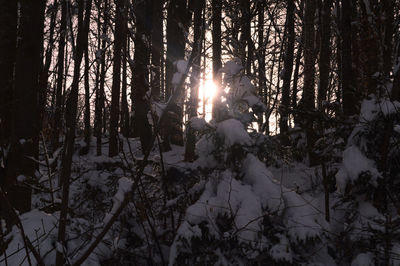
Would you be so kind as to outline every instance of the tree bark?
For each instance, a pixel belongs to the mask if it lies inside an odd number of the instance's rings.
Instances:
[[[124,24],[123,20],[123,14],[125,7],[125,0],[115,0],[116,4],[116,12],[114,40],[114,47],[113,70],[112,93],[111,107],[110,116],[110,124],[109,153],[109,157],[115,156],[119,153],[118,136],[118,131],[120,108],[120,98],[121,76],[121,57],[122,45],[124,40],[123,33]]]
[[[151,51],[152,63],[153,71],[154,75],[152,75],[152,95],[154,100],[159,101],[161,93],[161,59],[163,55],[163,8],[164,0],[153,0],[152,30],[151,37],[152,44]]]
[[[69,93],[66,105],[66,137],[64,145],[64,151],[61,169],[62,199],[59,223],[58,238],[58,243],[64,248],[66,248],[66,229],[68,212],[69,190],[70,180],[71,174],[72,158],[74,151],[76,122],[78,103],[80,74],[80,69],[85,48],[87,45],[89,29],[89,23],[91,11],[91,6],[92,0],[87,0],[85,5],[85,0],[78,0],[78,31],[76,44],[76,48],[74,56],[74,74],[70,93]],[[64,264],[64,251],[57,249],[56,258],[56,265],[60,266]]]
[[[289,140],[287,135],[288,131],[289,114],[290,100],[290,87],[293,68],[294,52],[295,33],[294,28],[294,11],[295,5],[294,0],[287,0],[287,15],[286,22],[287,38],[286,51],[284,61],[284,70],[282,92],[282,96],[280,108],[280,124],[279,124],[282,143],[287,146]]]
[[[318,101],[318,109],[323,112],[324,110],[323,104],[327,99],[327,94],[329,83],[330,66],[331,60],[330,61],[331,54],[330,39],[331,31],[330,24],[331,20],[331,16],[332,0],[325,0],[323,4],[321,19],[322,20],[320,25],[321,29],[320,32],[321,36],[320,47],[320,56],[319,67],[320,75],[319,79],[318,98],[317,103]]]
[[[341,13],[342,17],[341,22],[342,43],[341,48],[342,75],[341,73],[342,81],[343,105],[343,110],[345,115],[349,116],[357,114],[356,101],[356,92],[354,87],[352,83],[352,51],[351,28],[351,0],[342,0],[342,4]]]
[[[103,124],[104,126],[103,120],[103,116],[105,111],[104,108],[105,95],[104,94],[105,81],[106,71],[106,64],[105,60],[106,54],[106,40],[104,37],[101,42],[101,47],[99,63],[100,65],[100,77],[98,90],[96,90],[96,96],[95,119],[95,132],[96,138],[97,156],[102,155],[102,140]],[[107,32],[108,28],[107,26],[108,16],[109,9],[108,0],[104,1],[103,11],[104,21],[103,20],[102,31],[101,36],[107,36]],[[100,24],[100,13],[99,15],[98,23]]]
[[[190,90],[190,101],[188,106],[188,110],[189,118],[197,117],[198,99],[198,90],[200,82],[201,66],[200,68],[201,60],[200,52],[194,59],[193,62]],[[204,35],[202,16],[202,12],[204,4],[205,4],[204,0],[195,0],[193,8],[194,14],[194,37],[195,43],[198,42],[199,44],[195,51],[202,51],[202,41],[196,41],[198,40],[202,40]],[[185,161],[194,161],[195,157],[195,145],[196,141],[195,132],[193,128],[189,124],[187,132],[187,137],[185,153]]]
[[[18,40],[16,54],[15,77],[15,87],[13,101],[14,127],[10,150],[8,156],[8,171],[5,182],[8,199],[17,210],[21,212],[29,211],[31,207],[31,190],[29,187],[20,185],[17,181],[17,176],[22,175],[28,178],[33,178],[35,174],[36,164],[31,158],[37,158],[38,143],[39,135],[39,123],[38,119],[39,105],[39,78],[42,67],[43,31],[44,21],[45,1],[41,0],[33,1],[29,0],[20,1],[19,18],[19,27]]]
[[[89,72],[90,68],[89,57],[89,46],[85,47],[84,58],[85,63],[84,74],[84,79],[85,97],[85,101],[84,122],[84,137],[86,145],[85,153],[89,152],[91,136],[91,127],[90,123],[91,119],[90,102],[90,88],[89,77],[90,79]],[[90,18],[87,19],[90,20]]]
[[[146,95],[149,89],[147,68],[149,60],[148,53],[150,48],[147,46],[147,42],[150,38],[151,29],[149,25],[151,22],[151,10],[148,2],[137,2],[135,6],[136,14],[136,24],[135,47],[133,77],[132,87],[133,91],[133,97],[132,106],[134,109],[133,129],[140,138],[142,150],[143,153],[148,147],[152,134],[151,127],[148,120],[149,103]]]
[[[189,13],[187,9],[187,0],[171,0],[168,7],[167,28],[167,43],[166,66],[166,73],[165,90],[166,100],[168,100],[171,95],[173,87],[172,78],[176,69],[174,63],[178,60],[183,60],[185,55],[185,34],[187,30],[189,19]],[[183,145],[183,132],[182,128],[183,114],[182,103],[176,103],[168,118],[169,122],[164,125],[163,133],[164,149],[169,150],[171,149],[170,144]]]
[[[12,123],[12,108],[11,108],[14,79],[14,70],[16,49],[17,29],[17,1],[0,0],[0,44],[0,146],[4,145],[9,143],[9,139],[11,135]]]
[[[54,120],[53,124],[52,141],[52,146],[53,152],[59,148],[59,136],[61,128],[62,106],[63,106],[62,99],[64,79],[64,67],[65,45],[66,39],[67,17],[67,0],[61,0],[61,15],[60,32],[58,48],[57,67],[56,95],[55,106]]]
[[[222,84],[221,75],[219,72],[222,66],[221,55],[221,27],[222,5],[222,0],[212,0],[212,16],[213,14],[212,21],[212,57],[213,79],[216,86],[217,90],[214,95],[213,102],[212,113],[212,117],[215,118],[217,117],[217,112],[218,106],[220,102],[220,88]]]
[[[315,60],[314,49],[315,35],[314,22],[316,7],[316,0],[306,0],[305,3],[304,28],[305,39],[304,46],[304,81],[303,92],[300,106],[299,106],[302,118],[302,125],[306,132],[308,156],[310,165],[314,165],[316,162],[316,157],[312,150],[313,146],[313,141],[315,140],[315,136],[313,128],[313,118],[311,115],[315,108]]]

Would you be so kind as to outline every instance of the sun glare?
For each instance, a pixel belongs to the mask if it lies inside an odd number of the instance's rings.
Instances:
[[[198,112],[203,115],[208,122],[211,119],[212,107],[212,101],[214,96],[217,89],[216,85],[215,84],[212,79],[206,79],[204,83],[202,83],[199,89],[199,98],[200,102]]]

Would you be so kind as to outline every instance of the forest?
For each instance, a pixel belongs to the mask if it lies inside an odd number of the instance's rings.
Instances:
[[[253,265],[400,266],[400,0],[0,0],[0,265],[57,265]]]

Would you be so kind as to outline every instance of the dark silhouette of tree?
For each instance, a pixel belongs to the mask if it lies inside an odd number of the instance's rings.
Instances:
[[[115,20],[114,41],[113,70],[112,91],[112,95],[110,117],[110,131],[109,156],[112,157],[117,155],[119,150],[118,139],[118,130],[120,110],[120,98],[121,76],[121,55],[122,47],[124,40],[124,21],[123,14],[125,7],[125,0],[116,0],[116,16]]]
[[[132,86],[133,91],[132,94],[132,108],[134,111],[133,125],[134,135],[140,137],[141,147],[144,152],[147,148],[152,134],[150,125],[148,120],[149,104],[148,98],[149,82],[148,78],[149,50],[151,27],[151,7],[150,2],[142,1],[136,3],[135,7],[136,21],[135,46]]]

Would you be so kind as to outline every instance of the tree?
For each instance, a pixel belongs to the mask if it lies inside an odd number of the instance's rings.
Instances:
[[[315,138],[314,136],[313,123],[314,120],[311,115],[314,110],[315,106],[315,60],[314,49],[315,35],[314,22],[316,7],[316,0],[306,0],[305,3],[304,26],[303,30],[305,35],[304,50],[304,83],[300,109],[302,119],[302,126],[306,133],[307,143],[307,147],[309,158],[309,164],[311,165],[315,164],[316,158],[312,151],[313,142]]]
[[[219,72],[222,66],[221,55],[221,47],[222,49],[221,40],[222,39],[221,32],[221,28],[222,6],[222,0],[213,0],[212,3],[212,61],[213,79],[216,85],[217,90],[214,96],[212,114],[213,118],[217,118],[217,109],[220,102],[220,88],[222,84],[221,75]]]
[[[136,15],[135,51],[133,67],[132,94],[132,107],[134,111],[133,129],[135,133],[135,135],[140,137],[142,152],[146,150],[150,142],[151,136],[152,135],[151,128],[148,119],[149,105],[147,92],[149,88],[148,73],[147,69],[149,61],[149,49],[148,45],[150,38],[151,27],[149,25],[151,21],[151,7],[149,1],[141,1],[136,3],[135,7]]]
[[[58,48],[57,65],[57,70],[56,93],[54,116],[52,138],[52,148],[54,152],[59,146],[59,141],[62,119],[61,120],[62,114],[62,107],[63,105],[62,100],[62,96],[64,80],[64,66],[65,44],[66,40],[67,18],[67,0],[61,0],[61,19],[59,32],[60,32]]]
[[[330,45],[331,29],[331,16],[332,0],[325,0],[323,3],[321,18],[320,29],[320,51],[319,70],[320,74],[319,76],[318,99],[318,108],[320,111],[324,111],[324,103],[327,99],[327,95],[330,78],[329,79],[331,60],[330,61],[331,53]]]
[[[187,31],[188,24],[190,20],[190,15],[187,9],[187,0],[171,0],[168,5],[167,30],[166,34],[167,40],[166,65],[165,86],[165,98],[168,100],[172,93],[173,86],[172,79],[176,69],[175,63],[179,60],[183,60],[185,56],[185,45],[186,41],[185,34]],[[170,144],[183,145],[182,123],[183,119],[183,110],[180,103],[176,103],[168,119],[169,122],[165,124],[166,126],[163,131],[164,149],[169,150],[171,149]]]
[[[120,109],[120,97],[121,75],[121,55],[122,47],[124,40],[124,18],[123,14],[125,7],[125,0],[116,0],[116,12],[114,38],[114,46],[113,69],[112,92],[112,96],[110,116],[110,132],[109,155],[110,157],[117,156],[119,148],[118,141],[118,132]]]
[[[66,229],[68,213],[69,190],[70,182],[72,161],[72,157],[74,152],[76,122],[78,103],[80,72],[81,64],[84,52],[87,47],[92,0],[87,0],[85,4],[84,0],[78,0],[78,31],[76,39],[76,48],[74,56],[74,73],[70,93],[69,93],[66,105],[66,128],[67,130],[65,139],[60,178],[62,186],[62,199],[58,235],[57,241],[64,247],[66,248],[65,242],[66,236]],[[64,264],[64,250],[58,248],[56,258],[56,265],[59,266]]]
[[[290,87],[293,67],[294,53],[295,34],[294,27],[294,19],[295,21],[294,11],[295,5],[294,0],[287,0],[287,7],[286,20],[287,36],[286,49],[284,61],[284,70],[283,79],[282,94],[280,116],[280,132],[282,137],[283,145],[288,143],[287,135],[288,131],[290,96]]]
[[[160,100],[161,92],[163,88],[161,86],[161,81],[163,77],[161,76],[162,60],[164,50],[163,37],[163,8],[164,0],[153,0],[152,30],[151,39],[151,59],[153,70],[154,76],[153,74],[151,79],[152,85],[152,95],[155,100]]]
[[[31,191],[30,187],[25,186],[18,181],[17,177],[22,175],[31,180],[35,176],[36,164],[32,158],[37,158],[37,148],[39,136],[39,123],[38,119],[39,105],[39,79],[42,62],[43,33],[45,1],[20,1],[19,18],[18,40],[16,52],[15,75],[15,86],[13,96],[13,132],[7,165],[7,173],[5,181],[5,189],[8,199],[14,208],[21,212],[25,212],[31,210]]]
[[[17,1],[12,1],[2,0],[0,3],[1,8],[0,11],[0,39],[2,40],[0,43],[0,113],[0,146],[6,145],[9,141],[12,125],[11,123],[12,119],[12,115],[11,108],[14,77],[13,75],[14,71],[15,58],[17,34]]]
[[[351,7],[352,9],[351,1],[345,1],[345,0],[341,2],[342,6],[341,11],[342,18],[341,25],[342,32],[341,59],[342,65],[341,69],[341,73],[343,96],[343,108],[344,114],[349,116],[357,113],[356,94],[355,88],[352,83],[352,56],[351,23]]]
[[[105,128],[105,123],[103,123],[103,117],[105,113],[104,107],[105,97],[104,86],[105,88],[106,66],[106,47],[107,43],[106,39],[108,27],[107,25],[109,10],[108,0],[104,0],[103,13],[104,21],[100,30],[100,3],[99,6],[99,14],[98,23],[99,41],[101,40],[100,58],[98,58],[98,63],[100,66],[99,76],[100,75],[99,83],[96,83],[96,94],[95,117],[95,130],[97,151],[97,155],[100,156],[102,153],[101,147],[102,145],[102,139],[103,125]],[[99,37],[103,35],[103,38]]]
[[[201,59],[200,52],[202,49],[202,40],[204,36],[204,32],[202,16],[202,11],[205,3],[204,0],[196,0],[192,2],[192,6],[194,14],[194,37],[193,35],[194,43],[194,48],[192,52],[197,52],[193,61],[193,65],[192,70],[190,88],[190,102],[188,106],[189,119],[197,117],[198,99],[198,90],[200,82],[201,68],[200,69]],[[195,147],[196,139],[194,129],[189,125],[187,132],[187,137],[185,153],[185,161],[193,161],[195,158]]]

